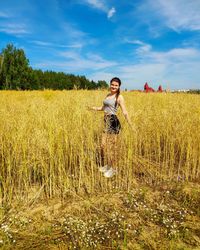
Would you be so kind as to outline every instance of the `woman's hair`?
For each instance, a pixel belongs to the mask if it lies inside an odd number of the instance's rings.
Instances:
[[[119,84],[119,88],[117,94],[116,95],[115,108],[117,105],[117,101],[120,94],[120,92],[121,80],[117,77],[115,77],[110,80],[110,84],[114,81],[118,83]]]

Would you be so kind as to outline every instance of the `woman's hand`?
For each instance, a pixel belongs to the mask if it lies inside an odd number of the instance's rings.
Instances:
[[[86,105],[87,110],[92,111],[90,110],[94,110],[93,107],[87,106]]]

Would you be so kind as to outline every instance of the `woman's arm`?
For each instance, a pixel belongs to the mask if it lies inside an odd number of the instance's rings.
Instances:
[[[118,104],[119,104],[123,114],[128,123],[131,128],[135,131],[135,129],[131,122],[127,111],[125,105],[124,99],[122,95],[121,94],[118,98]]]
[[[100,111],[104,111],[104,105],[100,106],[102,107],[88,107],[89,110]],[[107,97],[111,94],[107,94],[106,97]]]
[[[103,106],[99,107],[88,107],[89,110],[99,111],[103,111]]]

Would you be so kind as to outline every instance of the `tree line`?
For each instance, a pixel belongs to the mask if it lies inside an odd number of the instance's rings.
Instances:
[[[73,89],[98,89],[107,88],[108,84],[104,81],[99,81],[97,82],[88,80],[85,76],[79,76],[72,74],[67,74],[63,72],[48,71],[43,71],[39,69],[33,69],[29,64],[29,60],[27,58],[23,49],[17,49],[13,44],[9,44],[0,52],[0,89],[5,90],[30,90],[57,89],[61,90],[66,89],[68,90]]]

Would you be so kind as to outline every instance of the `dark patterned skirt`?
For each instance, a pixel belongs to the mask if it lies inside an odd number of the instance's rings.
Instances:
[[[119,120],[117,116],[113,114],[109,114],[111,115],[105,115],[104,118],[104,123],[105,127],[104,132],[110,134],[119,134],[121,127],[120,121]]]

